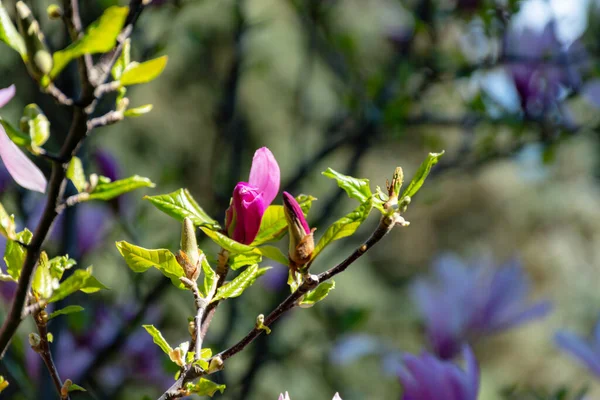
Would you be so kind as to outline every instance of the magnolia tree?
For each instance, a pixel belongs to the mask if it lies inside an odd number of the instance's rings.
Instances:
[[[141,322],[147,334],[177,370],[158,400],[175,399],[193,395],[212,396],[227,389],[213,377],[216,373],[227,368],[230,359],[246,349],[257,338],[271,334],[277,320],[292,309],[318,307],[335,287],[334,278],[363,256],[395,228],[409,226],[403,215],[444,152],[427,154],[412,179],[405,181],[401,167],[390,166],[389,181],[380,176],[370,177],[385,188],[329,168],[321,174],[330,179],[357,205],[328,226],[312,226],[309,211],[316,198],[310,195],[280,191],[280,169],[275,156],[266,146],[255,151],[248,179],[228,189],[232,192],[223,222],[211,217],[185,188],[164,194],[144,196],[145,200],[181,225],[180,248],[148,249],[143,244],[117,240],[116,247],[127,266],[136,274],[158,269],[172,284],[171,291],[183,291],[196,312],[176,327],[187,340],[175,345],[168,343],[151,318]],[[50,52],[36,16],[23,0],[10,9],[0,0],[0,40],[6,44],[1,52],[16,51],[39,90],[73,114],[69,131],[57,152],[46,149],[52,121],[37,104],[26,105],[19,123],[0,117],[0,157],[9,176],[25,190],[43,193],[46,201],[38,223],[19,229],[12,209],[0,205],[0,232],[6,240],[4,255],[6,270],[0,271],[0,280],[17,283],[0,330],[0,357],[4,357],[23,320],[32,319],[38,332],[29,333],[28,342],[44,363],[58,397],[65,400],[86,389],[75,368],[67,368],[75,349],[67,356],[52,353],[50,344],[53,340],[51,320],[84,310],[76,304],[60,308],[64,300],[80,291],[89,295],[107,288],[93,274],[93,267],[83,268],[66,253],[50,257],[45,244],[52,227],[69,208],[95,202],[109,202],[126,193],[155,186],[150,179],[137,175],[119,180],[108,166],[104,175],[87,173],[78,155],[86,138],[97,129],[151,112],[152,105],[129,106],[128,87],[149,83],[160,76],[167,63],[167,56],[132,62],[130,39],[139,17],[151,1],[132,0],[127,7],[112,6],[87,27],[82,25],[77,0],[65,0],[61,6],[49,6],[48,16],[65,24],[71,43],[62,50]],[[402,385],[402,400],[477,400],[480,386],[480,370],[471,346],[483,337],[504,331],[548,314],[552,308],[546,300],[528,304],[529,282],[517,261],[499,267],[487,260],[479,260],[471,267],[451,255],[438,258],[432,277],[417,280],[411,287],[411,297],[422,318],[428,350],[418,355],[403,353],[393,371]],[[221,303],[237,299],[269,270],[271,261],[287,267],[289,293],[279,304],[254,317],[246,333],[227,348],[210,348],[204,342]],[[546,109],[560,115],[564,110],[557,104],[560,90],[573,77],[555,68],[548,75],[556,78],[555,85],[532,84],[541,67],[536,62],[511,67],[526,121],[539,122],[547,117]],[[600,377],[599,327],[592,339],[587,341],[568,331],[556,333],[556,343]],[[338,264],[328,265],[320,255],[331,243],[354,235],[372,213],[379,221],[370,235]],[[384,358],[389,351],[369,342],[369,338],[352,338],[337,345],[335,352],[341,361],[347,349],[367,348]],[[71,63],[77,66],[78,83],[76,95],[67,95],[58,82]],[[20,88],[11,85],[0,90],[0,108],[6,105]],[[215,243],[219,249],[214,255],[198,247],[198,235]],[[402,54],[407,39],[402,32],[392,32],[389,38]],[[509,35],[507,42],[519,47],[526,39]],[[553,399],[564,398],[564,391],[535,397]],[[111,324],[111,318],[97,322],[97,330]],[[0,376],[0,392],[12,383]],[[342,386],[332,399],[346,398]],[[134,355],[142,359],[150,350],[143,348]],[[368,135],[373,133],[369,120],[363,124]],[[458,2],[460,6],[470,10],[472,2]],[[293,399],[287,392],[281,394],[279,400]],[[556,47],[553,40],[543,40],[545,46]],[[51,171],[48,177],[38,166]],[[101,342],[102,337],[93,337],[92,342]],[[565,120],[560,124],[575,129]],[[288,252],[280,250],[279,241]]]

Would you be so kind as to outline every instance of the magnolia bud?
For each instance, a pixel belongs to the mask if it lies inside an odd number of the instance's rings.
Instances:
[[[28,6],[23,1],[18,1],[16,5],[18,17],[18,27],[26,45],[27,55],[26,65],[30,73],[34,79],[39,80],[44,76],[48,75],[52,69],[53,65],[52,56],[46,45],[44,35],[40,28],[38,21],[36,20]]]
[[[284,206],[284,213],[286,218],[290,238],[289,245],[289,258],[293,269],[300,269],[310,261],[314,248],[314,244],[313,233],[315,229],[311,230],[305,218],[302,210],[295,198],[287,192],[283,192]]]
[[[202,258],[197,246],[197,241],[195,233],[195,228],[190,218],[186,217],[183,222],[180,247],[182,249],[176,257],[177,260],[184,270],[187,278],[193,281],[196,281],[200,275]]]

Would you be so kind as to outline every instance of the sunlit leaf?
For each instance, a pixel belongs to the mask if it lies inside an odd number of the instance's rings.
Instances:
[[[59,280],[62,278],[64,271],[69,269],[76,265],[76,260],[72,259],[67,256],[58,256],[49,260],[50,270],[52,276]]]
[[[129,11],[129,7],[120,7],[114,6],[105,10],[102,16],[88,27],[83,37],[70,45],[66,48],[53,54],[54,65],[50,74],[51,78],[56,77],[66,66],[70,61],[86,54],[106,53],[115,47],[117,38],[121,31]]]
[[[0,0],[0,41],[2,41],[15,50],[24,58],[26,58],[26,51],[25,44],[23,39],[12,22],[3,4],[2,0]]]
[[[124,112],[124,116],[127,117],[138,117],[148,113],[153,109],[153,105],[151,104],[147,104],[142,106],[128,109]]]
[[[107,288],[99,282],[96,278],[92,276],[92,269],[91,267],[84,270],[80,269],[76,270],[72,275],[59,284],[61,285],[53,292],[52,297],[47,301],[50,303],[58,301],[63,299],[79,290],[88,293],[90,293]]]
[[[68,392],[79,391],[81,391],[86,392],[87,390],[82,387],[74,383],[70,385],[68,389]]]
[[[110,200],[121,195],[139,188],[148,187],[154,187],[155,185],[147,178],[134,175],[134,176],[124,179],[111,182],[106,182],[100,181],[88,197],[89,200]]]
[[[32,290],[39,298],[46,299],[51,298],[54,289],[58,288],[59,280],[52,276],[50,269],[50,265],[48,257],[45,251],[42,251],[39,258],[38,263],[32,282]]]
[[[131,270],[137,273],[144,272],[152,267],[157,269],[170,279],[175,286],[181,289],[186,289],[179,279],[185,276],[185,272],[172,253],[166,249],[148,249],[133,245],[125,241],[121,241],[116,243],[117,248]]]
[[[0,376],[0,393],[9,386],[9,382],[2,376]]]
[[[420,166],[410,183],[399,198],[402,199],[407,196],[412,197],[417,193],[425,181],[430,172],[432,167],[437,163],[444,153],[443,151],[439,153],[429,153],[426,159]]]
[[[331,281],[324,282],[320,284],[313,290],[307,293],[302,300],[299,305],[304,308],[312,307],[313,305],[327,297],[330,292],[335,288],[335,283],[332,279]]]
[[[168,356],[173,350],[166,340],[164,338],[159,330],[153,325],[143,325],[143,328],[152,336],[154,343],[158,345]]]
[[[234,254],[230,255],[228,262],[229,265],[232,270],[236,270],[242,267],[246,266],[260,263],[262,260],[262,255],[257,252],[252,252],[248,253],[244,253]]]
[[[160,76],[167,64],[168,58],[166,55],[158,58],[138,64],[131,63],[125,70],[119,80],[122,86],[127,86],[150,82]]]
[[[20,122],[21,128],[22,131],[28,133],[31,140],[30,144],[32,149],[35,154],[39,154],[41,146],[45,144],[50,135],[50,122],[43,112],[37,104],[30,104],[25,107],[23,115]]]
[[[255,264],[247,268],[235,278],[218,289],[212,301],[217,301],[228,298],[232,298],[240,296],[243,292],[255,282],[257,278],[264,274],[264,273],[272,267],[259,268],[257,264]]]
[[[77,157],[72,157],[67,169],[66,176],[69,180],[70,179],[76,188],[80,193],[84,191],[86,186],[86,178],[84,173],[83,166],[81,160]]]
[[[26,254],[26,249],[20,244],[16,242],[18,241],[25,244],[29,244],[33,236],[33,234],[26,228],[24,231],[20,232],[15,235],[15,241],[11,240],[7,240],[4,256],[4,260],[7,266],[7,273],[16,280],[19,278],[21,269],[22,269]]]
[[[288,257],[282,253],[282,252],[279,248],[272,246],[263,246],[256,249],[264,256],[279,263],[284,265],[288,265]]]
[[[202,262],[202,267],[204,275],[203,292],[204,296],[207,296],[212,287],[213,283],[216,279],[216,275],[215,271],[211,268],[209,263],[208,262],[204,256]]]
[[[226,388],[226,384],[217,384],[209,380],[201,377],[197,383],[188,383],[186,387],[190,392],[199,396],[207,396],[212,397],[218,390],[222,394]]]
[[[339,187],[346,191],[349,197],[357,200],[361,203],[366,202],[372,195],[368,179],[360,179],[344,175],[330,168],[329,168],[321,174],[327,177],[336,180]]]
[[[372,208],[372,202],[368,200],[353,211],[332,224],[326,231],[320,239],[313,252],[313,259],[328,245],[334,241],[353,234],[368,216]]]
[[[127,38],[123,44],[123,47],[120,55],[112,69],[111,72],[113,79],[118,80],[121,76],[126,68],[130,63],[131,39]]]
[[[219,224],[206,213],[193,198],[187,189],[181,189],[168,194],[153,196],[146,196],[143,198],[148,200],[161,211],[174,218],[182,222],[185,217],[189,217],[196,226],[206,226],[213,230],[220,229]]]
[[[14,240],[16,237],[16,226],[14,220],[14,215],[8,215],[8,214],[0,202],[0,234],[8,239]]]
[[[256,249],[252,247],[238,242],[232,239],[217,231],[212,230],[207,228],[201,227],[201,230],[211,239],[217,244],[221,247],[225,249],[234,254],[254,252],[257,253]]]
[[[66,315],[83,311],[85,309],[84,308],[78,305],[71,305],[55,311],[50,314],[49,314],[48,318],[49,320],[56,317],[60,315]]]

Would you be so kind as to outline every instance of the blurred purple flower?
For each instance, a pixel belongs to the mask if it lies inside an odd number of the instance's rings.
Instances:
[[[21,150],[9,137],[0,123],[0,157],[7,171],[18,184],[26,189],[39,192],[44,193],[46,189],[47,182],[45,177],[41,171]],[[14,96],[16,92],[15,85],[9,87],[4,89],[0,89],[0,108],[7,104]]]
[[[469,347],[465,346],[462,350],[463,357],[465,361],[465,369],[463,370],[450,361],[443,361],[430,354],[423,352],[420,356],[408,355],[403,356],[403,362],[398,371],[398,375],[403,388],[402,400],[476,400],[478,395],[480,378],[478,365],[474,355]]]
[[[505,38],[505,55],[508,60],[507,69],[514,82],[521,104],[521,108],[525,114],[534,117],[542,117],[544,113],[558,109],[561,99],[567,90],[578,88],[581,84],[581,73],[587,58],[579,42],[575,42],[568,46],[563,45],[558,39],[555,32],[555,24],[551,21],[541,31],[528,27],[518,27],[512,26],[508,31]]]
[[[480,261],[474,265],[466,266],[456,256],[446,255],[439,258],[434,265],[434,277],[430,279],[418,279],[411,289],[412,297],[424,319],[428,339],[434,353],[445,359],[452,358],[465,343],[478,338],[514,327],[546,315],[551,309],[550,303],[545,301],[530,304],[526,301],[529,294],[529,282],[520,265],[515,261],[495,269],[490,262]]]
[[[594,328],[591,337],[586,339],[572,332],[564,330],[558,331],[555,335],[555,341],[559,348],[568,353],[589,369],[596,377],[600,378],[600,318]]]
[[[289,396],[289,394],[286,390],[285,394],[280,394],[278,400],[291,400]],[[342,400],[339,394],[340,393],[336,393],[332,399],[333,400]]]
[[[92,157],[98,168],[99,175],[105,176],[109,178],[113,181],[117,180],[120,176],[119,169],[119,164],[117,160],[113,155],[108,152],[101,149],[97,149],[93,154]]]
[[[255,152],[253,159],[248,182],[239,182],[234,189],[231,204],[226,213],[226,227],[229,237],[243,244],[250,244],[257,235],[264,212],[278,194],[280,182],[280,172],[279,167],[271,151],[264,146]]]

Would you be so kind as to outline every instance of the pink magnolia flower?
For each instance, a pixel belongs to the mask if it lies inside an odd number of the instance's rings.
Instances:
[[[286,390],[285,395],[281,393],[278,399],[279,400],[290,400],[290,398],[288,393]],[[336,393],[333,398],[332,400],[342,400],[338,393]]]
[[[255,152],[253,159],[248,182],[239,182],[235,187],[231,204],[226,213],[226,229],[229,237],[243,244],[250,244],[257,235],[264,212],[278,194],[280,182],[280,172],[279,167],[271,151],[264,146]]]
[[[35,164],[22,152],[18,146],[11,141],[1,124],[0,125],[0,158],[11,176],[19,185],[27,189],[44,193],[46,189],[47,181],[43,174]],[[4,89],[0,89],[0,108],[9,102],[14,96],[16,91],[14,84],[9,87]]]

